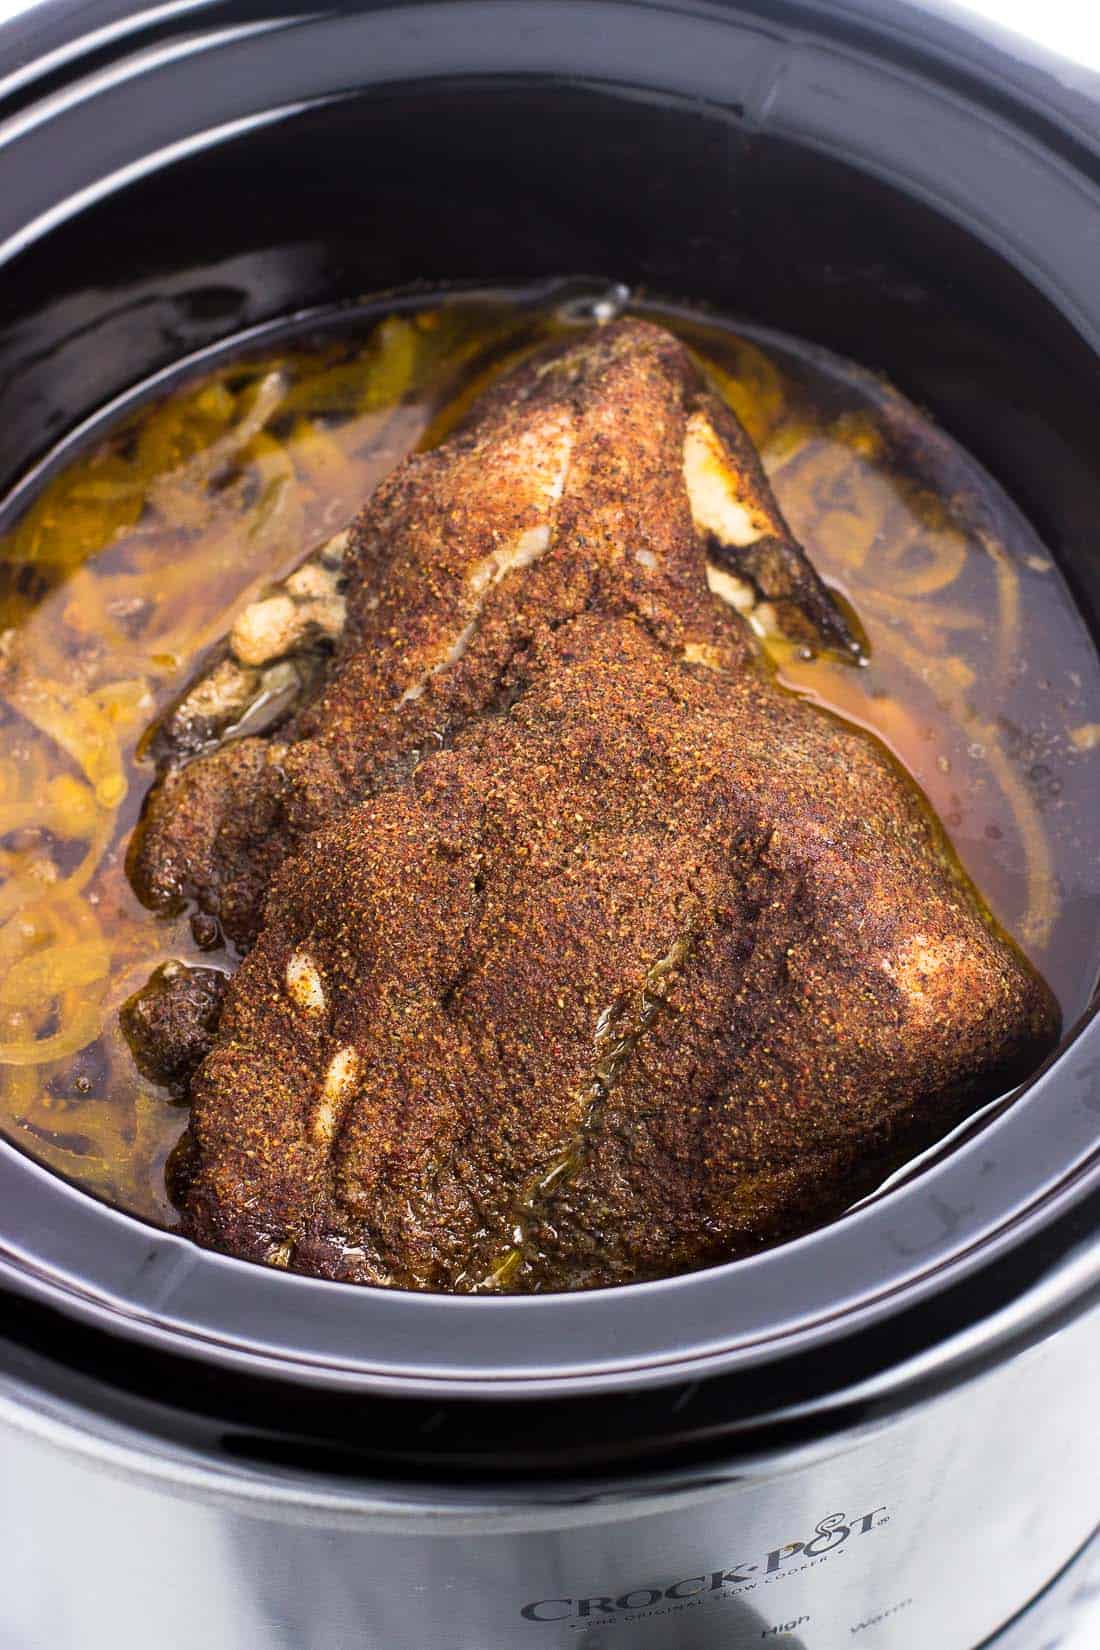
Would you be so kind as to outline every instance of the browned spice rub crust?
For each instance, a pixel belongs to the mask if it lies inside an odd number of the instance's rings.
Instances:
[[[742,430],[706,392],[682,347],[657,327],[626,321],[527,364],[482,399],[469,426],[437,451],[411,458],[373,496],[353,532],[347,576],[348,623],[324,692],[272,740],[244,739],[169,773],[154,794],[133,863],[139,888],[154,903],[197,897],[250,950],[230,984],[215,1043],[191,1083],[191,1137],[177,1166],[186,1230],[202,1243],[306,1273],[420,1289],[531,1290],[610,1285],[721,1261],[828,1218],[983,1098],[1025,1075],[1057,1035],[1057,1010],[1043,981],[989,922],[919,794],[874,740],[775,688],[758,663],[743,619],[715,594],[765,605],[782,627],[820,645],[852,646],[847,626],[787,532]]]

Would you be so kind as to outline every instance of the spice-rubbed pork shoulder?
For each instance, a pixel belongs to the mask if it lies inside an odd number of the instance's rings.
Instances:
[[[272,734],[237,738],[195,758],[184,737],[153,792],[131,859],[136,886],[151,905],[197,900],[248,952],[230,985],[213,1045],[191,1082],[191,1126],[173,1172],[187,1231],[204,1244],[325,1277],[425,1289],[552,1289],[626,1282],[723,1260],[837,1213],[896,1162],[1033,1066],[1057,1033],[1057,1011],[1045,984],[990,922],[918,791],[873,739],[779,689],[759,662],[743,611],[812,646],[857,652],[858,641],[785,527],[747,437],[667,332],[630,320],[534,356],[484,395],[449,442],[406,461],[375,493],[352,530],[337,577],[323,555],[237,621],[222,675],[294,664],[322,630],[336,651],[319,690]],[[210,684],[191,697],[210,714]]]

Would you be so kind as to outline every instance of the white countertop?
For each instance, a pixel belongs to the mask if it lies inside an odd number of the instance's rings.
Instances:
[[[1087,67],[1100,71],[1100,8],[1095,7],[1095,0],[950,0],[950,9],[961,13],[970,12],[992,21]]]

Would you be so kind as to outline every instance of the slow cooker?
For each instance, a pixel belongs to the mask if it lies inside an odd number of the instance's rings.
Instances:
[[[1100,1350],[1100,1022],[1087,1014],[1033,1081],[906,1178],[826,1229],[730,1266],[627,1289],[531,1298],[431,1298],[329,1284],[215,1256],[100,1203],[0,1141],[0,1645],[16,1650],[615,1650],[841,1650],[1037,1650],[1056,1641],[1092,1571],[1100,1492],[1094,1373]],[[171,0],[134,11],[122,0],[48,0],[0,28],[0,489],[7,491],[96,410],[195,353],[279,318],[413,283],[506,281],[577,272],[702,302],[811,338],[888,374],[987,465],[1053,548],[1094,631],[1100,629],[1100,80],[947,11],[890,0],[400,0],[297,7],[284,0]]]

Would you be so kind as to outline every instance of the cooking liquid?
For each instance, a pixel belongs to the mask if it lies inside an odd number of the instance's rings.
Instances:
[[[125,850],[154,772],[145,736],[245,604],[351,519],[375,482],[416,445],[439,440],[480,389],[527,348],[566,329],[593,325],[625,307],[666,324],[689,344],[757,442],[783,511],[819,571],[856,611],[871,644],[866,666],[806,654],[774,637],[760,637],[782,684],[878,734],[921,785],[991,910],[1047,976],[1070,1023],[1085,1007],[1100,965],[1100,820],[1094,804],[1100,758],[1100,660],[1051,557],[994,482],[915,409],[870,373],[790,338],[572,283],[531,293],[487,292],[363,307],[271,333],[267,345],[224,349],[185,370],[171,393],[135,394],[54,458],[47,482],[21,488],[6,510],[0,547],[0,1128],[25,1150],[77,1183],[140,1216],[170,1223],[163,1166],[186,1121],[180,1104],[137,1072],[118,1026],[118,1009],[160,963],[173,958],[231,969],[236,957],[214,948],[195,913],[157,917],[141,908],[125,879]]]

